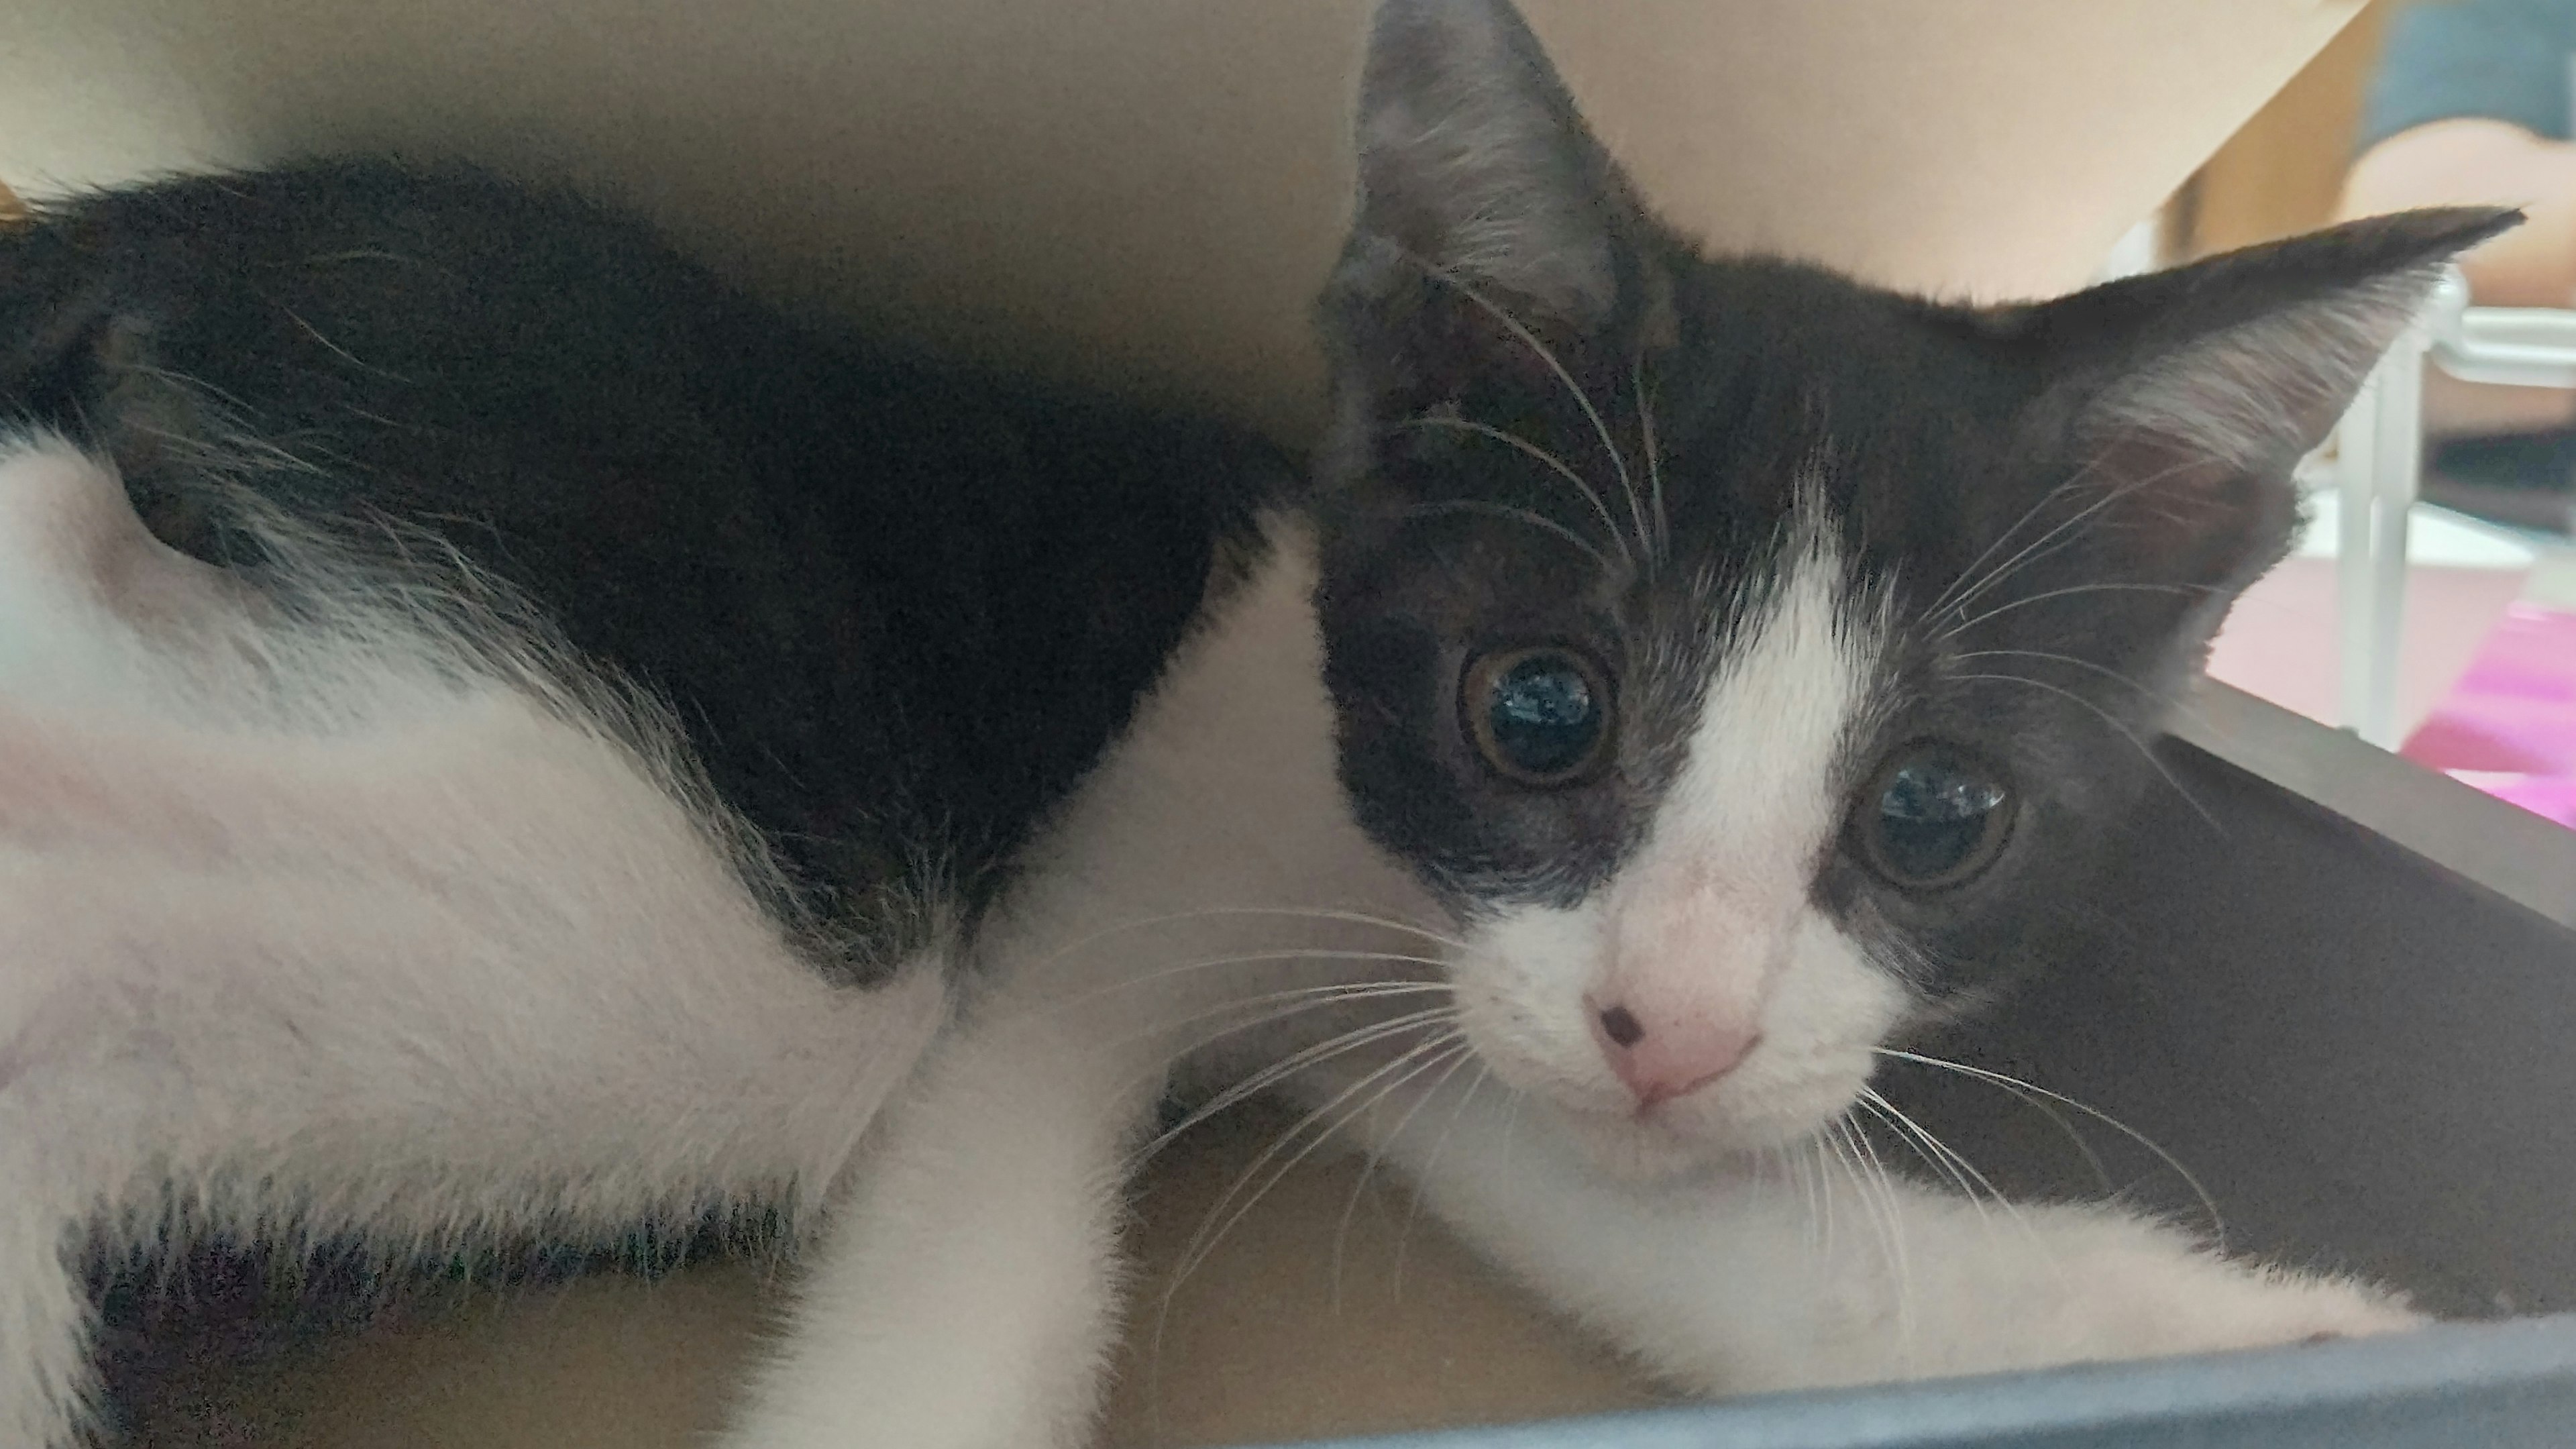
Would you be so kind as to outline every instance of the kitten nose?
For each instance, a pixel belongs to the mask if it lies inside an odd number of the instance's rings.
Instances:
[[[1598,1040],[1615,1074],[1644,1107],[1688,1095],[1732,1071],[1760,1041],[1759,1031],[1747,1026],[1735,1026],[1691,1015],[1655,1020],[1642,1019],[1626,1004],[1615,1003],[1596,1009],[1594,1019]]]

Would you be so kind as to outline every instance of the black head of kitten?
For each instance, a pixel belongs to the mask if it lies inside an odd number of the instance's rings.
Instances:
[[[1884,1041],[1991,988],[2089,874],[2155,767],[2142,748],[2236,595],[2286,552],[2297,518],[2290,471],[2326,434],[2450,256],[2514,223],[2512,212],[2440,210],[2374,220],[2038,304],[1978,309],[1893,294],[1791,261],[1706,256],[1654,220],[1584,125],[1534,39],[1504,0],[1388,0],[1372,32],[1360,106],[1358,217],[1322,308],[1336,367],[1336,423],[1323,455],[1318,596],[1345,788],[1366,827],[1454,907],[1468,943],[1451,964],[1469,1035],[1499,1075],[1564,1107],[1616,1159],[1644,1165],[1799,1137],[1847,1108]]]

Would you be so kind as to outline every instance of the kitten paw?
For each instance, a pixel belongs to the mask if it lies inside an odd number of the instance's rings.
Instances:
[[[2305,1345],[2406,1331],[2432,1322],[2397,1293],[2365,1282],[2229,1261],[2195,1249],[2180,1257],[2160,1242],[2127,1260],[2102,1263],[2093,1285],[2103,1312],[2095,1345],[2101,1357],[2145,1357]]]

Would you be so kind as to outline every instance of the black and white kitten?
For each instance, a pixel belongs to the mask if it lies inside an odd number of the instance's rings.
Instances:
[[[171,186],[75,204],[0,245],[0,389],[32,432],[0,465],[0,1373],[0,1435],[68,1445],[82,1409],[84,1245],[201,1227],[388,1243],[600,1234],[753,1201],[803,1209],[818,1239],[789,1330],[725,1441],[734,1449],[1065,1445],[1087,1438],[1116,1319],[1121,1180],[1165,1089],[1285,1092],[1405,1170],[1428,1203],[1501,1265],[1684,1388],[1728,1392],[2260,1344],[2404,1327],[2414,1315],[2372,1288],[2233,1264],[2118,1210],[2047,1206],[2000,1231],[1962,1198],[1895,1185],[1882,1232],[1818,1233],[1807,1198],[1756,1163],[1822,1149],[1890,1046],[2034,966],[2152,768],[2135,747],[2236,593],[2287,546],[2293,462],[2321,437],[2447,257],[2510,223],[2484,211],[2394,217],[2028,307],[1942,307],[1783,262],[1704,258],[1646,215],[1503,0],[1388,0],[1374,29],[1361,96],[1359,216],[1325,300],[1337,415],[1309,490],[1272,495],[1240,448],[1098,413],[1071,428],[901,373],[820,361],[619,223],[487,186],[333,168]]]

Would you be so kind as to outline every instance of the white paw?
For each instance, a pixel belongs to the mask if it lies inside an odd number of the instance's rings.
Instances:
[[[1990,1372],[2247,1350],[2380,1335],[2430,1323],[2397,1293],[2369,1284],[2222,1259],[2180,1235],[2109,1210],[2061,1209],[2037,1216],[2047,1229],[2029,1248],[2054,1266],[1998,1253],[1970,1255],[1949,1289],[1965,1302],[1941,1316],[1940,1331],[1900,1335],[1897,1377]]]
[[[2392,1291],[2349,1280],[2312,1277],[2275,1270],[2255,1270],[2230,1292],[2212,1293],[2203,1325],[2209,1342],[2198,1347],[2215,1351],[2366,1337],[2423,1327],[2432,1321]],[[2173,1351],[2194,1351],[2190,1345]]]
[[[2165,1233],[2153,1231],[2099,1256],[2072,1284],[2084,1301],[2078,1340],[2091,1338],[2085,1358],[2128,1358],[2229,1351],[2371,1336],[2419,1327],[2431,1322],[2396,1293],[2367,1283],[2221,1259]]]

